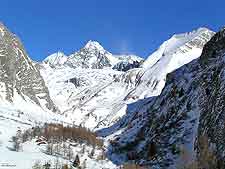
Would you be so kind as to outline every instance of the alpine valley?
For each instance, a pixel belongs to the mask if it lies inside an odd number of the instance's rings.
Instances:
[[[137,168],[165,169],[194,168],[208,169],[225,168],[225,97],[225,28],[216,33],[206,28],[202,28],[186,33],[176,34],[166,41],[146,59],[135,55],[119,55],[113,54],[108,51],[96,41],[89,40],[84,47],[70,55],[66,55],[62,52],[57,52],[47,57],[41,62],[33,61],[28,55],[19,38],[8,30],[4,25],[0,23],[0,158],[0,168],[4,169],[10,166],[16,169],[40,169],[69,167],[74,168],[102,169]]]

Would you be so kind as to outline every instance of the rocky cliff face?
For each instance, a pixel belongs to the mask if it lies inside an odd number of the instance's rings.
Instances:
[[[198,132],[198,139],[202,135],[206,135],[208,138],[211,146],[214,151],[217,155],[218,159],[222,162],[223,161],[222,165],[225,167],[225,134],[225,96],[224,98],[225,92],[225,73],[224,75],[225,67],[225,30],[224,28],[216,34],[210,41],[210,42],[205,45],[204,49],[199,61],[202,71],[200,79],[200,89],[201,93],[199,101],[200,110],[200,114]],[[199,141],[198,143],[198,148],[201,146]]]
[[[128,111],[126,115],[118,124],[113,126],[114,129],[118,127],[116,131],[121,130],[120,134],[114,137],[109,148],[112,160],[119,163],[113,156],[114,153],[118,155],[125,161],[130,161],[134,160],[138,163],[156,168],[175,168],[177,164],[182,164],[181,154],[183,150],[187,150],[189,154],[188,160],[199,159],[203,154],[199,153],[202,146],[201,138],[206,137],[209,144],[209,148],[216,156],[218,160],[215,168],[223,168],[225,159],[225,142],[224,138],[225,134],[225,104],[224,100],[225,88],[225,78],[224,74],[225,66],[225,29],[222,29],[220,32],[216,33],[204,47],[203,52],[199,59],[195,60],[172,73],[168,75],[165,87],[162,92],[158,97],[151,97],[135,103],[135,107],[132,111]],[[109,129],[98,132],[103,135],[111,130]],[[212,162],[205,161],[205,164]]]
[[[29,57],[26,52],[22,44],[18,38],[13,34],[2,24],[0,24],[0,83],[1,89],[0,96],[2,101],[14,102],[18,96],[22,98],[27,101],[30,101],[35,103],[43,108],[46,108],[50,110],[56,111],[58,110],[50,98],[48,90],[43,79],[40,74],[39,69]]]

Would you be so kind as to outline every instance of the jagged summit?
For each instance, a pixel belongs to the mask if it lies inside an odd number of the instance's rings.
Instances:
[[[88,49],[91,50],[97,50],[101,51],[105,50],[102,45],[98,42],[97,41],[89,40],[85,46],[83,47]]]

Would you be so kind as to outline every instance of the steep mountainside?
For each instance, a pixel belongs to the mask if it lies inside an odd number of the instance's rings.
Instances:
[[[36,67],[33,61],[29,58],[20,41],[14,34],[10,33],[4,25],[0,23],[0,83],[0,89],[1,87],[0,95],[1,103],[5,103],[8,102],[17,104],[19,100],[23,100],[27,102],[32,102],[43,108],[46,108],[53,111],[58,111],[57,107],[55,106],[50,97],[48,90],[42,77],[40,74],[38,67]]]
[[[138,76],[136,77],[132,76],[131,79],[129,72],[125,79],[130,81],[136,86],[132,92],[126,97],[131,98],[140,98],[140,99],[148,97],[155,96],[159,95],[165,84],[166,80],[166,75],[171,72],[197,58],[201,55],[202,49],[205,43],[213,36],[213,32],[205,28],[199,28],[198,30],[188,33],[174,35],[172,38],[162,44],[158,50],[148,57],[148,59],[144,62],[143,67],[140,71],[134,70],[132,74]]]
[[[200,149],[205,146],[202,141],[202,137],[206,140],[205,144],[209,144],[209,148],[215,155],[218,160],[209,159],[199,163],[208,168],[224,168],[225,155],[224,128],[225,119],[224,112],[224,86],[225,80],[224,76],[225,64],[224,60],[225,54],[225,29],[222,30],[216,34],[212,38],[205,46],[199,59],[193,61],[167,76],[167,80],[166,85],[160,96],[146,99],[136,104],[135,109],[127,112],[126,116],[110,129],[106,129],[99,131],[102,135],[112,134],[114,129],[115,134],[109,137],[111,140],[109,155],[115,163],[120,163],[122,158],[125,161],[130,160],[134,160],[138,163],[156,168],[171,168],[180,167],[196,158],[201,160],[203,156],[207,156],[207,152]],[[184,150],[189,153],[183,160],[181,156]]]

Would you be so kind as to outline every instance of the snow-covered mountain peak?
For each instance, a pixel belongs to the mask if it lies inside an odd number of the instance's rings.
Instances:
[[[104,51],[105,50],[101,45],[99,42],[91,40],[90,39],[84,47],[85,48],[91,50],[95,50]]]
[[[106,67],[110,67],[111,65],[109,58],[110,58],[112,54],[105,50],[104,49],[98,42],[94,41],[89,41],[85,46],[78,51],[73,54],[70,55],[66,64],[73,68],[78,67],[85,68],[100,69]]]

